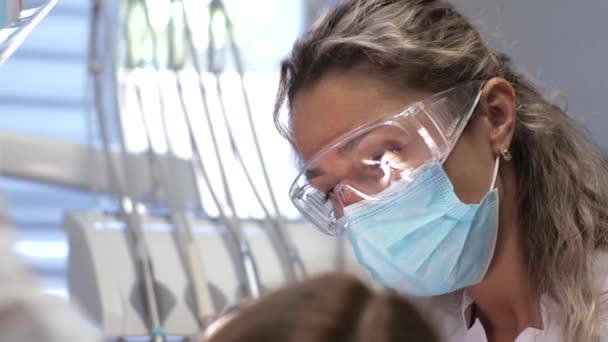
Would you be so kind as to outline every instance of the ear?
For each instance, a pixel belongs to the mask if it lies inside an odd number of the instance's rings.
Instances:
[[[514,131],[516,119],[516,98],[515,91],[511,84],[503,78],[496,77],[487,81],[482,88],[482,100],[485,107],[491,127],[489,138],[492,146],[492,150],[498,155],[510,147]]]

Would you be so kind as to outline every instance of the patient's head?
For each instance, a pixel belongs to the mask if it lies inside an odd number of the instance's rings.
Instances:
[[[332,274],[312,279],[283,288],[264,297],[258,302],[244,308],[242,312],[232,318],[210,337],[210,342],[313,342],[377,342],[438,341],[435,334],[410,303],[396,293],[389,290],[377,293],[355,278],[346,275]]]

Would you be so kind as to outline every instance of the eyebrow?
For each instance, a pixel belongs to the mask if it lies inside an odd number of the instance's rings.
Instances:
[[[372,129],[357,136],[347,143],[343,145],[338,148],[338,154],[344,155],[353,150],[357,144],[359,144],[368,134],[372,132]],[[313,168],[305,171],[305,175],[308,180],[310,180],[327,174],[327,172],[320,168]]]
[[[352,151],[363,139],[373,131],[373,129],[368,130],[362,133],[345,144],[339,147],[338,150],[339,154],[343,155],[347,153]]]

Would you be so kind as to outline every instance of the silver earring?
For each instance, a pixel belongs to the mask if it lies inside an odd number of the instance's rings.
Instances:
[[[503,159],[508,162],[512,160],[512,155],[508,148],[505,148],[501,153]]]

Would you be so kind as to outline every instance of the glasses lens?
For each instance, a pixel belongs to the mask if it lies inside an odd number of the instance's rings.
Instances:
[[[312,221],[327,224],[335,224],[343,215],[345,207],[363,200],[381,200],[383,191],[396,181],[409,179],[411,174],[425,162],[433,159],[433,151],[429,147],[437,144],[426,142],[431,136],[413,115],[405,115],[369,128],[352,136],[307,165],[294,184],[291,196],[298,208]]]
[[[432,161],[442,162],[449,152],[471,114],[478,97],[465,101],[451,101],[446,94],[463,99],[466,92],[470,99],[473,87],[469,86],[465,91],[456,88],[449,93],[409,106],[405,111],[351,132],[321,152],[305,165],[304,169],[293,184],[290,193],[292,200],[301,213],[323,231],[333,235],[341,233],[345,226],[344,209],[363,200],[380,201],[390,197],[391,193],[385,190],[396,182],[410,182],[422,166]]]

